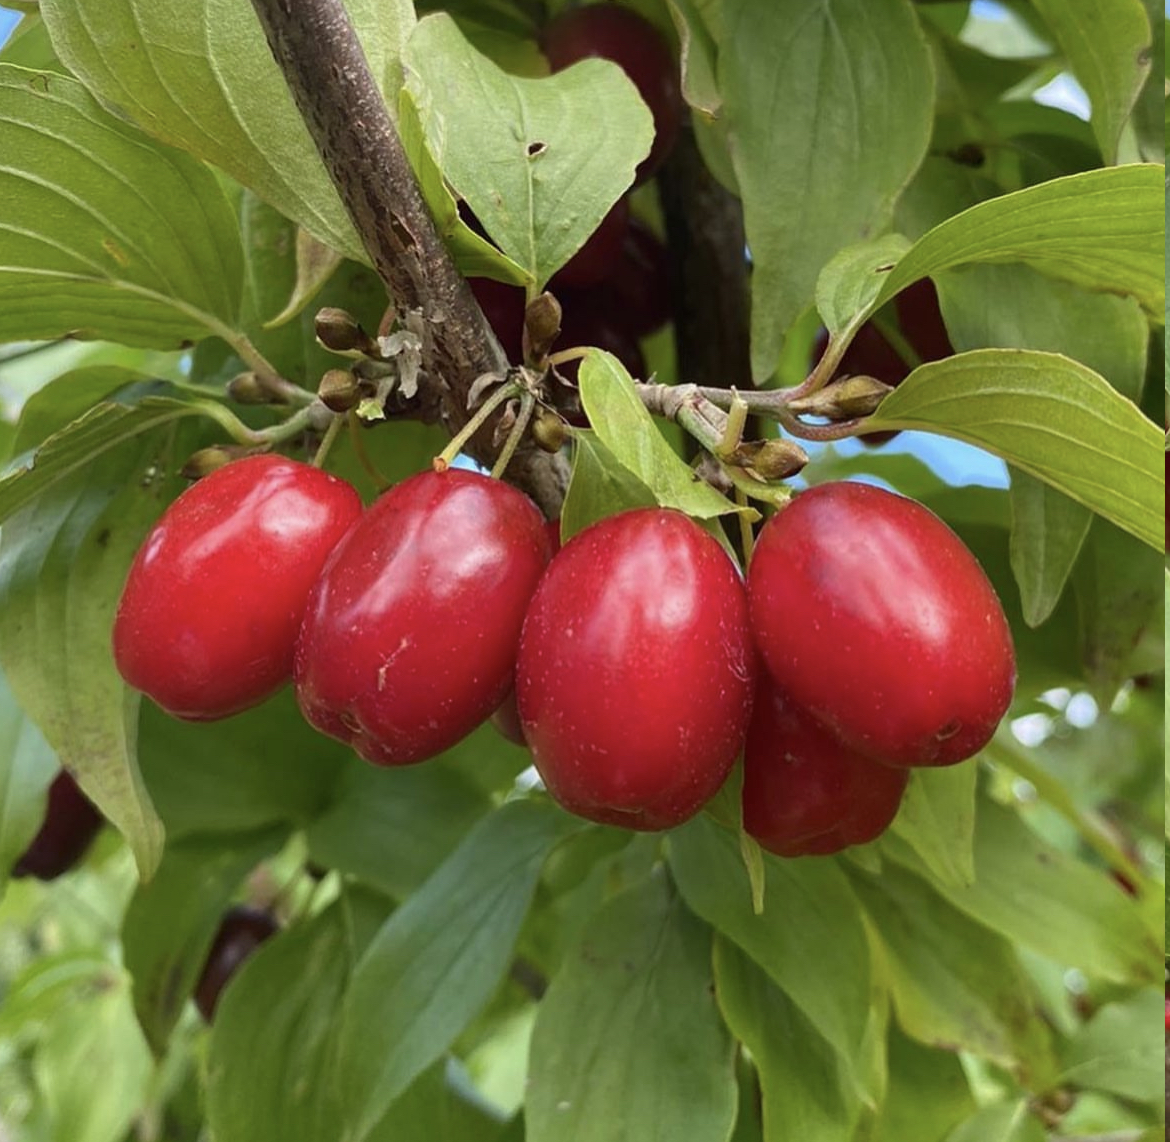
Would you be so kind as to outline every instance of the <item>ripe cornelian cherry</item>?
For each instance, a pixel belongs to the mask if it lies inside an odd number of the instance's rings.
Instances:
[[[744,753],[742,804],[744,829],[765,849],[783,857],[829,854],[873,840],[889,826],[896,814],[909,777],[909,770],[884,766],[860,755],[837,739],[823,726],[802,712],[765,677],[758,682]]]
[[[295,643],[310,591],[333,547],[362,512],[361,500],[352,486],[311,466],[272,454],[237,460],[201,479],[171,504],[149,534],[131,566],[113,626],[114,657],[122,677],[174,716],[194,720],[223,718],[260,703],[291,678]]]
[[[306,719],[322,732],[348,743],[365,759],[379,765],[409,764],[427,759],[452,746],[487,719],[504,698],[511,684],[524,612],[550,556],[549,536],[539,510],[520,491],[496,479],[464,470],[420,473],[395,486],[377,500],[334,552],[313,591],[297,645],[295,675],[297,697]]]
[[[1016,675],[1010,630],[995,591],[971,552],[939,518],[916,502],[868,485],[841,482],[822,485],[800,494],[762,528],[748,574],[751,623],[764,664],[778,687],[849,747],[877,761],[896,766],[948,765],[970,757],[988,742],[1011,701]]]
[[[541,44],[553,72],[558,72],[586,58],[599,57],[617,63],[635,85],[653,116],[655,136],[651,150],[636,170],[635,185],[643,184],[657,171],[673,146],[680,128],[684,109],[679,67],[661,34],[651,23],[634,11],[614,3],[587,5],[566,10],[549,23],[541,38]]]
[[[523,730],[538,770],[552,796],[569,811],[592,820],[642,830],[667,829],[693,816],[723,783],[742,745],[750,712],[754,671],[745,593],[740,575],[719,544],[688,517],[675,511],[651,508],[628,511],[605,519],[574,536],[554,558],[538,588],[525,620],[516,672],[517,699]]]
[[[224,915],[213,941],[194,991],[195,1004],[206,1022],[211,1022],[223,990],[245,961],[263,943],[279,931],[279,925],[271,913],[247,906],[235,906]]]
[[[38,831],[13,868],[12,877],[31,876],[44,881],[55,879],[78,864],[100,831],[104,818],[83,793],[70,773],[63,768],[49,785],[45,816]]]

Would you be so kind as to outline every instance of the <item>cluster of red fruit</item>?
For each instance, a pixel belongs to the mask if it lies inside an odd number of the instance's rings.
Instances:
[[[670,319],[668,264],[665,247],[648,226],[631,215],[628,196],[621,197],[581,249],[553,277],[547,286],[564,308],[560,342],[562,346],[595,346],[615,355],[632,375],[643,376],[646,370],[639,342]],[[651,151],[636,170],[634,186],[642,185],[658,171],[677,139],[684,110],[677,62],[656,28],[637,13],[613,4],[596,4],[568,10],[547,25],[539,43],[554,73],[592,56],[616,63],[632,81],[652,113],[655,135]],[[471,279],[472,290],[511,362],[521,360],[525,302],[524,290],[487,279]]]
[[[746,582],[713,536],[683,514],[662,508],[625,511],[587,528],[555,553],[546,522],[525,495],[498,480],[462,470],[420,473],[393,487],[364,512],[352,487],[316,469],[273,455],[234,462],[200,481],[171,505],[135,557],[116,617],[113,652],[124,678],[177,717],[221,718],[258,703],[291,678],[306,720],[380,766],[418,763],[458,743],[514,693],[521,730],[548,790],[566,809],[593,820],[648,831],[673,827],[693,815],[715,794],[744,752],[744,826],[766,847],[783,855],[832,851],[872,838],[893,819],[910,767],[958,762],[985,745],[1012,698],[1014,659],[1009,631],[994,591],[971,554],[938,518],[909,500],[860,484],[828,484],[804,493],[763,527]]]

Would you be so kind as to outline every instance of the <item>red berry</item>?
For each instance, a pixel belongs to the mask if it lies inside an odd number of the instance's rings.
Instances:
[[[923,278],[911,284],[897,295],[894,303],[901,331],[923,362],[939,360],[955,354],[942,315],[936,288],[931,278]]]
[[[73,777],[66,770],[62,770],[49,786],[46,813],[39,830],[11,871],[13,877],[31,876],[44,881],[52,880],[74,867],[82,858],[99,832],[104,819],[80,789]]]
[[[424,761],[455,744],[484,721],[502,701],[511,683],[523,615],[550,554],[545,522],[532,502],[511,486],[471,471],[453,470],[417,474],[394,487],[375,502],[334,552],[314,589],[297,646],[295,674],[298,701],[306,718],[319,730],[348,743],[365,759],[384,766]]]
[[[679,67],[661,34],[645,18],[630,10],[613,4],[595,4],[567,10],[549,23],[542,36],[542,45],[553,73],[589,57],[605,58],[620,66],[637,88],[653,115],[655,136],[650,153],[636,169],[635,185],[645,182],[656,172],[675,142],[681,125],[684,108],[681,92]]]
[[[133,561],[112,630],[114,654],[121,676],[174,716],[195,720],[220,719],[260,703],[291,677],[294,646],[308,596],[331,550],[361,513],[361,501],[352,486],[311,466],[271,454],[235,461],[199,481],[176,499],[156,524]]]
[[[758,685],[744,752],[743,827],[764,848],[783,857],[833,853],[874,839],[886,829],[896,814],[909,777],[908,770],[884,766],[856,753],[789,701],[765,678]]]
[[[612,207],[586,242],[550,280],[547,288],[557,295],[565,288],[580,288],[594,285],[610,277],[618,266],[629,225],[630,214],[628,199],[624,195]]]
[[[211,1022],[223,989],[249,956],[264,942],[279,931],[279,926],[270,913],[238,905],[226,913],[215,936],[194,992],[196,1006],[205,1020]]]
[[[619,316],[632,336],[643,337],[654,332],[671,319],[671,285],[667,248],[643,222],[633,218],[628,229],[619,260],[604,285],[611,311]]]
[[[521,287],[513,286],[485,278],[469,278],[468,282],[477,302],[484,313],[509,362],[520,362],[522,358],[522,345],[525,311],[525,290]]]
[[[619,315],[613,312],[604,293],[604,286],[589,290],[566,292],[560,297],[563,307],[562,330],[555,347],[555,351],[572,347],[589,346],[601,349],[615,356],[634,378],[646,377],[646,364],[636,336]],[[558,366],[558,372],[575,381],[579,366],[577,360]]]
[[[579,533],[555,557],[538,588],[525,620],[516,674],[517,697],[524,733],[549,793],[568,810],[592,820],[642,830],[667,829],[689,818],[720,788],[743,743],[752,698],[753,664],[742,579],[717,542],[684,514],[664,509],[638,509],[610,517]]]
[[[987,743],[1011,701],[1016,674],[1010,631],[997,596],[975,558],[946,525],[920,504],[877,488],[855,483],[830,483],[802,493],[763,527],[748,574],[752,626],[766,667],[779,687],[850,747],[878,761],[898,766],[947,765],[970,757]]]

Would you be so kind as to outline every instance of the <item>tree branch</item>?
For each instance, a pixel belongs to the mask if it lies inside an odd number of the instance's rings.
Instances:
[[[467,395],[478,375],[506,370],[505,356],[470,291],[439,238],[385,104],[341,0],[252,0],[270,47],[346,209],[396,309],[420,334],[426,383],[440,387],[442,418],[452,435],[468,421]],[[558,513],[565,483],[564,464],[526,441],[509,467],[508,477],[532,496],[550,516]],[[493,461],[492,424],[487,425],[469,442],[468,451],[483,464]]]

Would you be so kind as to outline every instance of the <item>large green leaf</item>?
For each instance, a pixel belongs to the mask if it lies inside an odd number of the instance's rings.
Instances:
[[[1165,281],[1163,272],[1164,218],[1162,195],[1164,168],[1155,164],[1136,164],[1062,177],[978,204],[934,227],[919,240],[888,275],[873,306],[880,306],[913,281],[947,268],[973,262],[1025,262],[1041,272],[1095,290],[1134,296],[1156,321],[1164,320]]]
[[[1160,430],[1094,371],[1062,355],[1030,351],[989,349],[963,353],[918,367],[882,404],[872,422],[874,429],[915,428],[947,435],[979,445],[1047,483],[1158,550],[1163,536],[1163,469]]]
[[[1152,987],[1115,1003],[1103,1005],[1068,1045],[1063,1055],[1064,1070],[1060,1080],[1072,1086],[1106,1091],[1126,1098],[1161,1106],[1165,1091],[1162,1063],[1164,1050],[1163,1039],[1157,1036],[1156,1015],[1162,1012],[1162,996]]]
[[[619,361],[610,354],[595,349],[586,353],[579,370],[581,398],[597,438],[611,455],[652,493],[661,506],[675,508],[699,519],[710,519],[739,510],[734,503],[697,478],[691,468],[670,446],[658,429],[636,392],[631,378]]]
[[[339,1053],[341,1086],[347,1126],[342,1135],[347,1142],[365,1140],[396,1098],[449,1047],[452,1041],[485,1004],[504,973],[547,853],[574,827],[571,820],[542,802],[511,802],[479,823],[422,887],[385,923],[356,967],[342,1010]]]
[[[243,877],[265,858],[279,850],[289,831],[275,826],[252,834],[215,834],[187,838],[167,847],[153,881],[136,889],[123,922],[122,939],[126,966],[132,977],[136,1015],[153,1050],[161,1056],[197,980],[220,921]]]
[[[690,1142],[725,1142],[734,1121],[736,1097],[732,1043],[712,998],[711,934],[670,890],[663,876],[656,876],[611,899],[589,922],[578,945],[564,962],[541,1003],[532,1037],[525,1116],[528,1142],[671,1142],[684,1137]]]
[[[648,153],[653,136],[652,118],[632,83],[615,64],[592,58],[554,75],[536,79],[506,74],[466,40],[450,16],[439,12],[420,21],[412,35],[404,57],[408,70],[408,88],[417,108],[429,150],[452,188],[465,199],[496,244],[527,273],[537,289],[583,244],[621,194],[632,184],[636,165]]]
[[[57,51],[68,66],[100,98],[119,108],[147,133],[217,165],[333,248],[359,260],[365,255],[270,52],[252,6],[231,0],[49,0],[41,6]],[[348,0],[346,5],[375,78],[387,93],[396,93],[402,83],[398,55],[415,19],[408,0]]]
[[[811,301],[821,267],[842,247],[880,233],[890,219],[895,199],[926,153],[933,113],[933,70],[926,42],[911,5],[905,0],[827,0],[811,6],[803,0],[727,0],[723,8],[723,35],[716,67],[730,154],[743,201],[747,239],[753,263],[752,346],[753,374],[759,382],[773,374],[782,336]]]
[[[960,1061],[953,1053],[925,1048],[892,1026],[889,1038],[889,1088],[872,1135],[872,1142],[941,1142],[949,1130],[975,1111],[975,1103]]]
[[[657,500],[653,493],[632,471],[616,460],[594,431],[582,429],[573,432],[573,464],[569,486],[562,506],[560,530],[562,541],[566,541],[579,531],[592,524],[617,512],[634,508],[656,506]]]
[[[1144,382],[1149,334],[1145,317],[1134,299],[1094,292],[1044,275],[1024,264],[967,266],[961,273],[944,272],[939,278],[940,299],[952,343],[958,351],[995,347],[1042,350],[1063,353],[1096,371],[1124,396],[1137,402]],[[1090,510],[1023,472],[1014,472],[1012,483],[1012,562],[1027,622],[1035,627],[1051,615],[1084,542],[1092,518]]]
[[[850,1063],[858,1058],[863,1041],[870,998],[870,958],[856,899],[836,862],[826,859],[781,860],[764,854],[766,883],[763,914],[753,913],[751,892],[735,835],[702,815],[671,834],[670,865],[686,901],[695,912],[748,953],[789,996],[826,1039]]]
[[[719,1005],[732,1032],[750,1053],[759,1075],[765,1139],[816,1139],[820,1142],[850,1142],[861,1105],[840,1057],[783,990],[735,944],[718,936],[715,945],[715,980]]]
[[[896,841],[885,841],[882,848],[890,857],[931,881],[938,892],[963,912],[1017,944],[1070,967],[1076,967],[1092,978],[1127,984],[1150,981],[1161,970],[1160,949],[1152,939],[1133,900],[1120,891],[1106,873],[1093,868],[1046,843],[1013,812],[987,800],[980,802],[975,837],[975,878],[968,884],[945,883],[917,857]]]
[[[854,885],[880,939],[899,1023],[916,1040],[936,1047],[967,1050],[1016,1071],[1025,1085],[1041,1088],[1055,1073],[1048,1030],[1040,1018],[1038,1002],[1009,942],[964,916],[922,880],[889,862],[878,877],[850,868]]]
[[[0,151],[5,157],[0,173],[0,341],[75,337],[112,339],[131,345],[171,348],[232,328],[240,303],[243,267],[238,228],[224,192],[210,171],[191,157],[155,143],[103,109],[79,83],[65,76],[0,65]]]
[[[1099,0],[1033,0],[1068,60],[1072,71],[1090,98],[1091,122],[1102,154],[1107,165],[1116,162],[1121,131],[1133,109],[1151,65],[1151,29],[1149,20],[1140,0],[1111,0],[1106,5]]]
[[[0,536],[0,663],[20,704],[36,722],[62,762],[73,770],[86,793],[131,842],[143,879],[151,876],[161,854],[162,828],[135,763],[138,695],[126,689],[114,665],[110,636],[115,609],[131,559],[151,523],[179,489],[173,476],[176,452],[192,446],[192,438],[163,432],[133,439],[50,483],[18,512],[6,518]]]
[[[0,673],[0,893],[10,870],[38,831],[46,811],[46,790],[60,767],[56,756],[38,729],[18,705],[2,673]]]
[[[941,882],[960,885],[970,884],[975,878],[973,844],[977,766],[971,764],[936,768],[921,768],[912,771],[910,781],[892,828],[895,834],[907,842]]]

